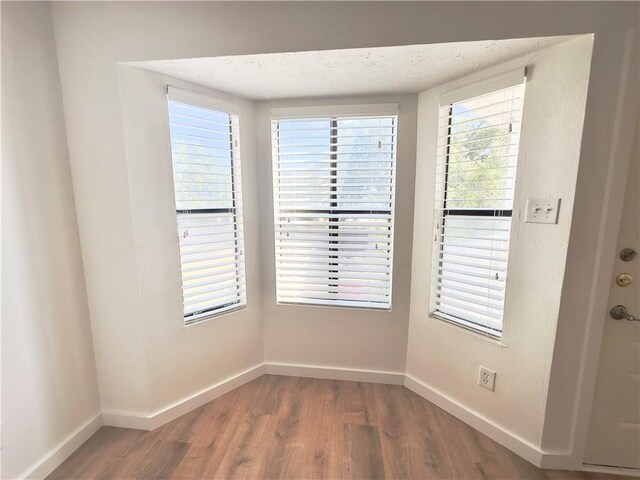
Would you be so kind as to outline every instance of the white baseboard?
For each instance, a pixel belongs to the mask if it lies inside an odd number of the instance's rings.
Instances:
[[[423,383],[410,375],[406,375],[404,385],[410,390],[436,405],[462,421],[533,464],[540,467],[542,463],[543,453],[539,448],[471,409],[451,398],[445,394]]]
[[[56,468],[103,425],[144,430],[153,430],[265,374],[401,385],[416,393],[535,465],[543,468],[576,469],[581,468],[586,471],[632,475],[640,475],[638,470],[583,465],[575,465],[575,460],[566,452],[557,453],[543,452],[537,447],[510,431],[434,388],[409,375],[403,373],[288,364],[265,363],[258,365],[207,388],[150,415],[133,412],[105,411],[90,420],[70,435],[46,455],[26,474],[20,478],[44,478]]]
[[[24,474],[19,477],[25,479],[42,479],[49,475],[53,471],[77,449],[93,435],[102,425],[102,414],[99,413],[74,431],[51,450]]]
[[[619,475],[631,476],[640,478],[640,469],[619,467],[603,466],[584,464],[583,463],[582,470],[588,472]]]
[[[153,430],[239,387],[265,374],[354,381],[389,384],[404,385],[404,374],[400,373],[310,366],[302,365],[274,364],[261,364],[190,396],[150,415],[136,412],[103,411],[103,422],[105,426],[110,426],[143,430]]]
[[[405,376],[404,373],[337,368],[331,367],[323,367],[304,365],[267,363],[264,365],[266,374],[323,379],[353,381],[397,385],[403,385]]]
[[[544,469],[565,470],[570,470],[577,471],[582,469],[582,465],[579,459],[572,455],[568,452],[552,453],[543,452],[542,455],[541,463],[539,467]]]
[[[153,430],[245,384],[260,377],[265,373],[263,364],[260,364],[192,395],[149,415],[132,412],[104,411],[103,416],[104,425],[111,426],[144,430]]]
[[[24,478],[43,478],[52,471],[103,425],[144,430],[153,430],[245,384],[266,374],[399,385],[403,385],[410,390],[436,405],[538,467],[546,468],[577,469],[581,468],[569,454],[544,452],[537,447],[505,428],[430,386],[411,376],[403,373],[287,364],[266,363],[258,365],[207,388],[150,415],[133,412],[104,411],[72,434],[41,460],[37,466]],[[626,472],[614,472],[629,474],[628,468]],[[615,473],[608,470],[604,473]]]
[[[103,413],[103,421],[105,426],[125,428],[140,430],[152,430],[151,423],[151,416],[143,413],[106,410]]]

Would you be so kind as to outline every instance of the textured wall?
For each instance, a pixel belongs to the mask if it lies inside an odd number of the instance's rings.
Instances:
[[[257,178],[258,172],[255,150],[254,105],[250,102],[141,69],[122,66],[120,70],[120,88],[124,126],[124,136],[138,277],[138,285],[149,396],[148,408],[152,413],[262,363],[263,351],[261,304],[259,223]],[[241,164],[247,293],[247,308],[184,327],[182,311],[181,280],[176,224],[166,91],[167,84],[210,96],[234,104],[239,112]],[[97,341],[113,351],[115,329],[102,330],[104,336]],[[104,387],[113,392],[122,392],[117,378]],[[104,409],[122,411],[124,406],[107,404],[105,399]],[[106,358],[104,368],[113,368],[110,358]]]
[[[546,396],[569,239],[589,72],[592,38],[584,37],[543,50],[511,65],[529,65],[523,110],[523,121],[514,204],[512,236],[509,259],[509,277],[506,298],[502,341],[497,341],[429,317],[430,274],[432,238],[438,106],[439,93],[456,85],[444,85],[421,94],[419,109],[419,141],[416,183],[426,186],[416,191],[411,314],[408,348],[407,374],[441,392],[533,445],[540,445]],[[548,197],[562,198],[558,225],[524,224],[524,214],[527,197]],[[495,393],[477,386],[478,371],[480,364],[497,372]],[[488,75],[504,70],[507,66],[488,70]],[[456,82],[473,81],[474,76]]]

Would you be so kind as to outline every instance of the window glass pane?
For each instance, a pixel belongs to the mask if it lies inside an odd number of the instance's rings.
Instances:
[[[169,102],[172,153],[173,159],[176,206],[178,210],[206,208],[231,208],[233,199],[232,178],[230,173],[232,159],[231,136],[231,115],[176,102]]]
[[[278,180],[280,185],[287,185],[287,191],[281,194],[292,201],[297,203],[299,209],[310,209],[327,208],[330,203],[330,196],[331,182],[330,178],[331,164],[331,127],[329,119],[312,119],[304,120],[280,121],[276,133],[278,141],[273,147],[278,149],[274,153],[274,161],[278,163]]]
[[[448,177],[447,199],[449,208],[485,208],[512,209],[519,133],[520,129],[522,86],[518,86],[480,97],[452,104],[447,136],[447,169]]]
[[[341,186],[337,197],[339,207],[363,210],[389,209],[392,204],[392,190],[395,153],[394,130],[394,118],[379,118],[346,119],[337,121],[337,183]]]

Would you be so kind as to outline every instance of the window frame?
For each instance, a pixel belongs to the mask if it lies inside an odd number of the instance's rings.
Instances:
[[[479,80],[445,92],[440,95],[438,112],[442,106],[449,106],[448,116],[446,152],[444,164],[444,172],[435,176],[435,185],[442,176],[444,187],[440,199],[435,199],[434,212],[442,211],[442,215],[436,214],[434,220],[434,238],[445,238],[446,221],[447,217],[463,216],[495,218],[510,218],[509,244],[507,254],[507,266],[501,324],[500,330],[460,317],[439,311],[435,302],[437,277],[434,272],[443,266],[444,242],[440,243],[438,250],[432,249],[432,256],[438,255],[437,259],[432,258],[430,266],[431,276],[430,285],[429,316],[461,328],[487,337],[493,340],[503,341],[507,307],[507,295],[509,279],[509,271],[512,266],[511,256],[513,249],[511,242],[518,224],[513,221],[515,208],[518,171],[517,167],[521,160],[520,152],[522,144],[522,123],[519,135],[512,208],[508,209],[500,208],[447,208],[447,196],[449,184],[450,145],[452,132],[453,105],[459,102],[495,92],[521,84],[526,85],[527,71],[526,67],[511,70],[499,75]],[[436,149],[441,146],[436,142]],[[524,89],[522,101],[524,106]],[[439,165],[437,160],[434,165]]]
[[[318,308],[336,308],[365,310],[386,313],[393,311],[393,276],[396,200],[397,156],[399,129],[399,116],[398,104],[392,103],[382,104],[332,105],[286,108],[271,108],[270,113],[271,125],[275,121],[285,120],[297,120],[323,118],[330,118],[330,147],[331,151],[330,160],[331,176],[331,183],[336,185],[331,187],[330,208],[310,211],[310,213],[345,214],[362,214],[362,211],[350,210],[338,206],[340,192],[337,183],[338,175],[337,156],[339,141],[337,134],[338,127],[337,123],[340,118],[345,118],[385,116],[394,116],[394,139],[392,179],[390,184],[392,195],[391,205],[389,209],[368,211],[367,213],[374,214],[384,213],[390,215],[389,268],[389,298],[387,307],[303,302],[293,302],[279,300],[277,272],[274,287],[275,303],[279,306],[292,306]],[[274,240],[276,240],[278,231],[276,224],[278,213],[285,211],[276,205],[275,189],[275,182],[273,187],[273,224]],[[278,268],[278,251],[277,240],[274,244],[274,267],[276,273]],[[272,181],[276,170],[274,166],[280,155],[272,153]],[[337,269],[331,271],[330,266],[336,266],[340,264],[328,262],[328,273],[338,273]],[[339,288],[339,275],[330,279],[336,280],[335,286],[328,283],[328,287],[334,286]],[[294,208],[289,212],[293,217],[297,212]],[[271,135],[272,151],[276,148]],[[329,255],[329,258],[337,259],[340,257]],[[332,249],[327,250],[339,252],[339,248]],[[335,225],[335,230],[339,229],[339,225]],[[329,220],[338,223],[336,219]],[[336,233],[336,238],[340,235]]]
[[[169,143],[171,163],[172,192],[174,196],[174,209],[176,221],[176,232],[179,236],[180,225],[179,221],[181,216],[190,216],[196,219],[199,215],[231,213],[233,226],[236,273],[235,282],[239,297],[236,301],[188,313],[185,312],[184,286],[182,268],[182,252],[178,242],[178,253],[180,261],[180,271],[183,327],[188,327],[224,315],[247,309],[248,301],[246,271],[246,249],[244,243],[244,234],[239,241],[238,230],[244,232],[244,215],[242,203],[242,175],[235,171],[241,169],[240,162],[240,109],[233,103],[209,96],[167,85],[166,89],[167,123],[169,127]],[[230,121],[230,170],[232,206],[227,208],[212,208],[178,209],[175,194],[176,184],[174,168],[174,158],[173,143],[171,131],[171,117],[167,107],[171,101],[209,110],[228,115],[231,120],[234,116],[237,120],[236,126]]]

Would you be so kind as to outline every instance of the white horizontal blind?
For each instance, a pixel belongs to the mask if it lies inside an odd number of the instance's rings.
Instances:
[[[246,305],[245,284],[245,273],[239,138],[239,121],[238,116],[198,105],[176,100],[170,97],[168,101],[175,196],[181,264],[185,324],[194,323],[200,319]]]
[[[435,315],[494,336],[501,336],[504,310],[508,255],[524,91],[524,78],[522,74],[517,83],[476,96],[441,105],[440,112],[437,149],[435,218],[431,308]]]
[[[284,118],[272,120],[277,302],[289,303],[389,309],[391,305],[397,115],[331,116],[312,118]]]

